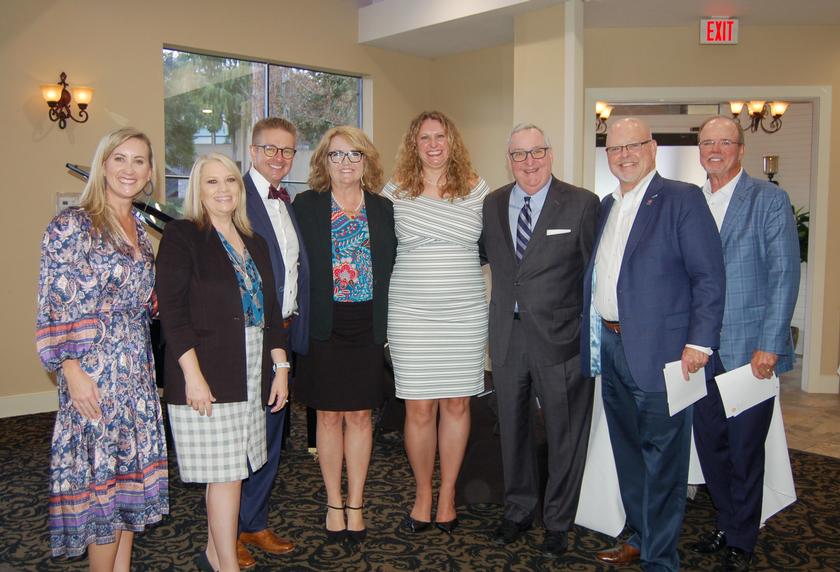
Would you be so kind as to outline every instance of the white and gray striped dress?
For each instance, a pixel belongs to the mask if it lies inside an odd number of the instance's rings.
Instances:
[[[388,323],[388,338],[394,368],[397,397],[404,399],[431,399],[474,396],[484,389],[484,361],[488,324],[488,312],[485,297],[485,285],[479,261],[478,242],[482,228],[482,204],[490,188],[482,178],[467,196],[453,201],[422,196],[411,199],[396,196],[398,188],[390,181],[385,187],[382,194],[394,202],[395,231],[398,241],[397,256],[390,284]]]

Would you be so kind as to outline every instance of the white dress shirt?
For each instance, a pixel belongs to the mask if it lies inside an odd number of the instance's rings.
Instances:
[[[743,173],[743,168],[732,179],[715,192],[711,192],[711,182],[707,179],[703,187],[703,192],[708,205],[717,225],[719,232],[721,228],[730,202],[735,188]]]
[[[652,170],[631,190],[623,194],[619,188],[612,193],[614,201],[603,230],[595,260],[595,282],[594,303],[596,311],[606,321],[619,322],[617,295],[617,283],[628,238],[646,190],[656,171]]]
[[[297,311],[298,279],[298,262],[300,248],[296,232],[285,203],[281,200],[268,198],[270,183],[257,170],[252,167],[249,173],[258,193],[262,200],[270,220],[281,251],[285,272],[282,313],[285,320]]]

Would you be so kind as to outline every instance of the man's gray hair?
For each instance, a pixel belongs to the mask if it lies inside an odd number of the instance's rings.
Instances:
[[[698,138],[701,131],[711,122],[717,120],[723,120],[730,123],[736,127],[738,134],[738,138],[737,143],[740,145],[745,145],[744,130],[739,121],[731,117],[723,115],[716,115],[718,116],[713,116],[705,120],[701,125],[698,131]]]
[[[519,123],[511,130],[508,141],[508,147],[509,147],[513,136],[517,133],[523,131],[532,129],[536,130],[541,133],[544,139],[546,147],[551,147],[550,139],[546,132],[543,129],[536,125],[531,123]]]

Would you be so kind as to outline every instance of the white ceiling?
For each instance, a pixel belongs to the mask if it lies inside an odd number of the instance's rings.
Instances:
[[[441,1],[427,0],[359,0],[359,34],[361,43],[431,58],[513,42],[514,18],[519,14],[544,8],[549,5],[561,3],[566,0],[448,0],[448,9]],[[741,26],[762,25],[823,25],[840,24],[840,0],[584,0],[584,28],[622,27],[699,26],[699,18],[706,16],[726,16],[739,17]]]

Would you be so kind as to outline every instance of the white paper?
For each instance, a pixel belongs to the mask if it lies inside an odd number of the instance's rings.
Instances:
[[[728,418],[734,417],[753,406],[777,395],[779,390],[779,379],[775,374],[769,379],[760,379],[753,375],[751,366],[749,363],[741,367],[717,376],[716,380],[725,412]]]
[[[572,229],[547,229],[546,231],[546,235],[549,236],[564,234],[570,233]]]
[[[666,364],[663,370],[665,379],[667,396],[670,416],[674,415],[707,395],[705,369],[701,368],[697,372],[689,374],[688,382],[683,377],[681,361],[675,361]]]

